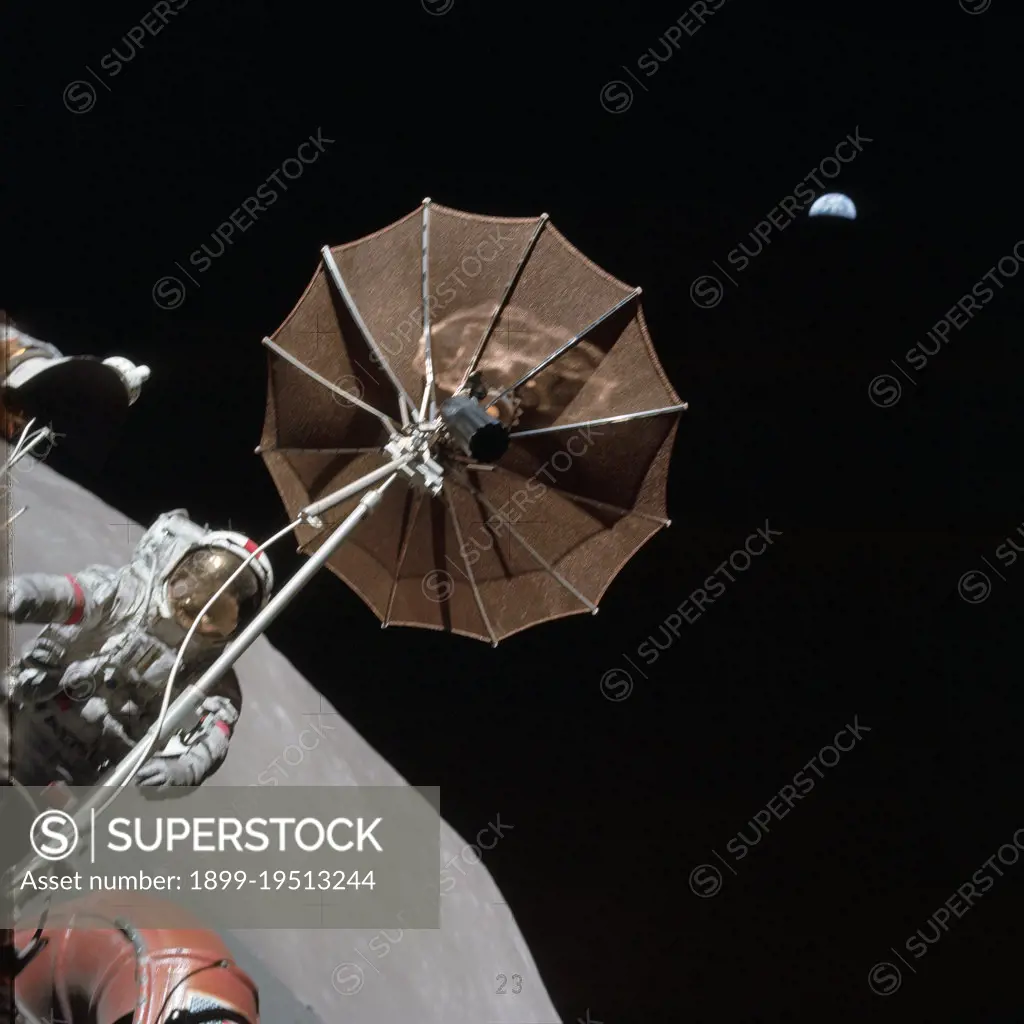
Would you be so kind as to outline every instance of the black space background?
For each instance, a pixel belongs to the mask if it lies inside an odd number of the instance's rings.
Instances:
[[[283,321],[317,265],[319,248],[368,234],[412,210],[424,196],[469,211],[520,216],[546,212],[576,246],[618,278],[644,287],[644,308],[662,363],[690,410],[683,419],[671,477],[672,528],[651,542],[613,584],[599,614],[540,627],[498,647],[419,631],[382,632],[361,601],[326,573],[272,627],[268,636],[409,781],[442,786],[443,814],[466,837],[499,813],[516,827],[485,859],[513,909],[560,1015],[605,1021],[1007,1021],[1024,1019],[1019,970],[1024,862],[1012,868],[918,961],[902,945],[1022,824],[1018,634],[1024,568],[999,566],[993,551],[1024,521],[1021,273],[935,355],[890,409],[871,404],[867,385],[902,355],[1020,239],[1020,14],[1005,0],[974,17],[949,0],[892,14],[892,5],[726,4],[639,88],[627,112],[606,113],[599,97],[686,9],[624,3],[566,6],[460,0],[441,17],[418,3],[220,5],[194,0],[78,115],[63,106],[64,86],[87,75],[146,11],[140,4],[42,5],[5,17],[0,302],[22,327],[71,353],[126,354],[154,370],[105,473],[80,480],[143,523],[172,506],[263,538],[284,525],[284,511],[257,455],[266,381],[262,338]],[[779,234],[711,310],[694,306],[688,291],[857,126],[871,141],[830,186],[858,202],[856,223],[800,220]],[[336,143],[205,273],[177,310],[159,310],[150,292],[319,126]],[[740,864],[713,899],[694,897],[689,872],[712,857],[854,715],[872,730]],[[764,520],[784,535],[614,704],[598,686]],[[872,995],[866,978],[894,945],[912,965],[895,995]],[[986,557],[1003,572],[984,603],[966,604],[956,583]],[[299,562],[282,546],[274,561],[281,578]]]

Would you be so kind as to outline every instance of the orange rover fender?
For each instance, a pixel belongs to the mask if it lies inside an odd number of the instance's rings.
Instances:
[[[20,972],[14,984],[19,1007],[40,1020],[62,1020],[70,1024],[167,1024],[172,1021],[187,1024],[228,1021],[238,1024],[259,1024],[257,985],[236,963],[222,939],[190,914],[164,900],[148,899],[150,921],[159,913],[163,928],[135,927],[126,916],[126,908],[117,909],[108,896],[84,898],[55,908],[41,936],[45,943]],[[15,932],[18,949],[27,948],[34,932]],[[132,893],[136,906],[142,901],[138,893]]]

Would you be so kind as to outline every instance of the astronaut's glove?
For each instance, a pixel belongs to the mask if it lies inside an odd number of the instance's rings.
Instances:
[[[136,786],[163,790],[173,787],[196,785],[194,767],[188,753],[178,757],[155,757],[141,767],[136,776]]]
[[[222,726],[206,729],[187,750],[179,756],[167,757],[154,757],[141,768],[135,777],[138,786],[163,790],[178,786],[198,786],[220,766],[226,756],[229,740],[229,731]]]
[[[221,695],[214,695],[204,699],[201,705],[201,709],[208,714],[203,715],[200,731],[206,733],[218,728],[225,736],[230,737],[231,733],[239,718],[239,712],[235,705],[228,697]]]
[[[38,637],[31,652],[13,666],[5,682],[5,696],[18,705],[46,703],[61,693],[62,685],[64,646],[45,637]]]

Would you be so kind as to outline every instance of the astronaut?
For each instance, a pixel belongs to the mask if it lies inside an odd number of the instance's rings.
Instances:
[[[191,521],[185,509],[162,514],[141,538],[128,565],[120,569],[96,564],[72,575],[26,574],[8,579],[0,597],[0,614],[16,623],[47,623],[4,678],[4,690],[11,707],[10,775],[20,784],[33,787],[59,783],[88,787],[127,753],[157,720],[170,673],[185,637],[204,606],[258,546],[239,533],[206,529]],[[184,730],[137,771],[136,784],[159,789],[199,785],[221,766],[241,710],[241,693],[233,670],[220,678]],[[174,697],[202,674],[270,599],[274,576],[266,554],[260,552],[207,611],[190,639],[175,679]]]

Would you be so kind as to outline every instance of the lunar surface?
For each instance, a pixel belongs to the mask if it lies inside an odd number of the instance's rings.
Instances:
[[[401,922],[383,922],[379,930],[245,930],[223,935],[241,963],[261,987],[261,1018],[266,1024],[551,1024],[560,1021],[514,917],[474,849],[442,821],[439,885],[441,893],[441,930],[403,930]],[[261,637],[236,664],[244,698],[242,716],[225,763],[208,785],[237,787],[279,784],[296,786],[406,785],[406,781],[334,709],[287,659]],[[73,572],[91,564],[124,565],[143,528],[45,465],[24,460],[13,471],[13,511],[28,506],[14,523],[14,572]],[[480,821],[480,830],[489,829],[493,841],[515,843],[514,823],[502,818],[503,838],[494,841],[490,826],[503,810],[496,805],[489,821]],[[20,647],[32,635],[29,626],[15,630],[15,642]],[[444,864],[452,864],[442,884],[440,872]],[[431,779],[408,780],[419,785],[431,785]]]
[[[829,193],[821,196],[813,203],[809,211],[809,216],[825,216],[838,217],[850,220],[856,219],[856,206],[848,196],[838,193]]]

